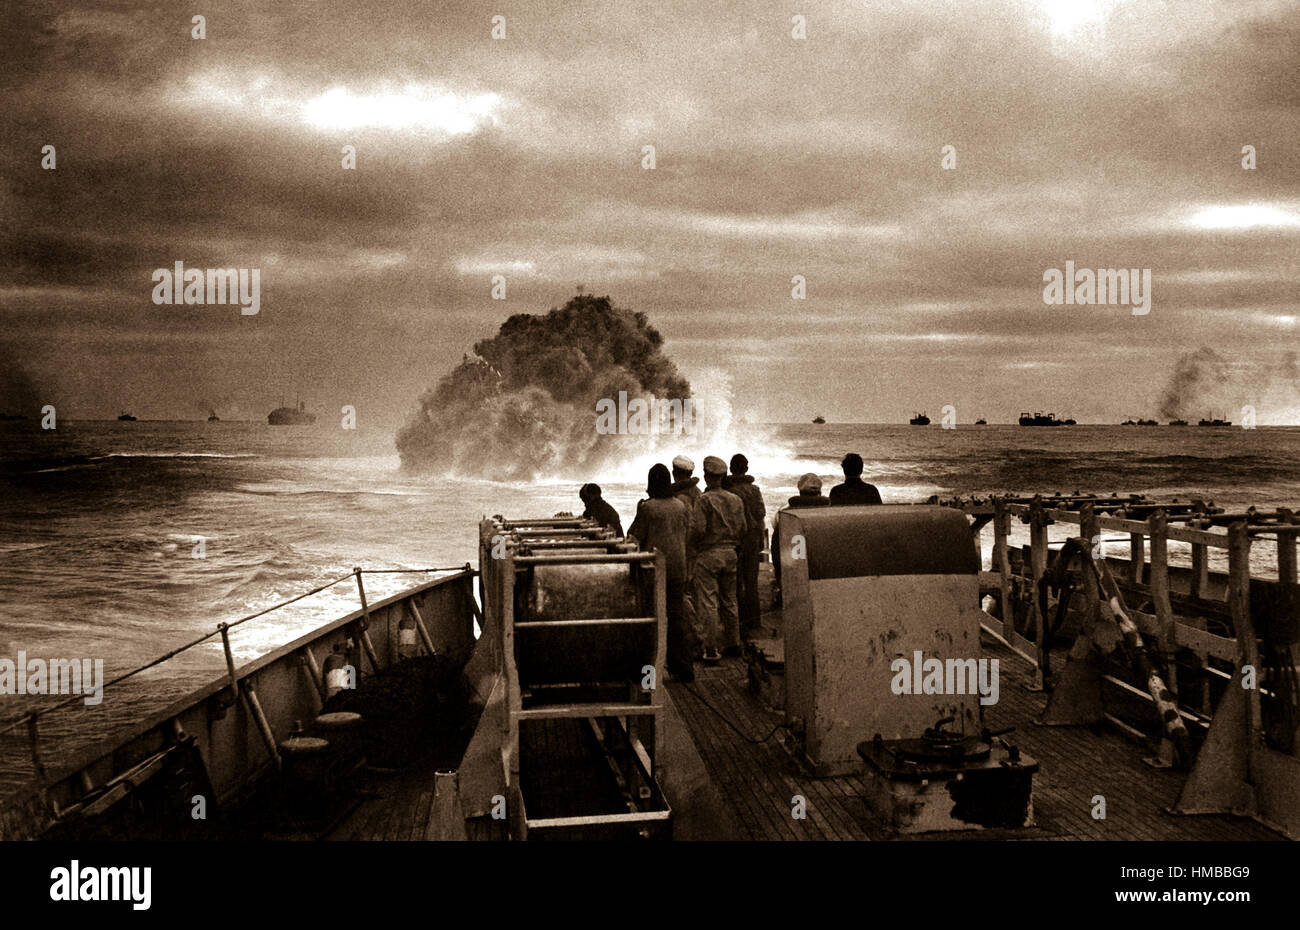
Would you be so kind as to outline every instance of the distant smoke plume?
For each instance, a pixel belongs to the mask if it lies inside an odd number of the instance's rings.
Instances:
[[[469,356],[420,399],[418,410],[397,435],[396,443],[404,468],[416,471],[436,471],[499,479],[525,479],[543,475],[568,475],[588,471],[631,452],[644,450],[648,437],[601,435],[596,430],[596,401],[626,392],[629,397],[689,398],[691,387],[661,350],[662,338],[643,315],[613,306],[609,298],[578,294],[563,307],[543,315],[519,314],[509,317],[495,337],[478,342]]]
[[[1228,359],[1209,347],[1202,347],[1195,351],[1183,354],[1177,361],[1160,403],[1160,413],[1163,418],[1192,420],[1202,417],[1225,416],[1236,423],[1245,404],[1254,406],[1260,424],[1295,425],[1300,418],[1300,366],[1295,352],[1287,351],[1276,362],[1262,357]]]
[[[1211,348],[1203,347],[1193,352],[1184,354],[1177,361],[1160,404],[1160,415],[1165,419],[1188,418],[1193,416],[1209,414],[1206,399],[1212,394],[1218,394],[1228,376],[1228,362]]]

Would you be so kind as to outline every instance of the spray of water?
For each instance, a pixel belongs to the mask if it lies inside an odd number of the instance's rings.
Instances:
[[[642,314],[615,307],[608,298],[580,295],[545,315],[519,314],[507,320],[494,338],[480,341],[454,370],[420,399],[418,408],[395,440],[405,471],[476,480],[564,484],[589,481],[631,488],[643,486],[649,466],[684,453],[697,463],[697,475],[706,454],[728,459],[734,452],[745,452],[754,475],[790,475],[816,469],[756,428],[737,425],[731,376],[717,368],[700,371],[688,382],[662,350],[662,338]],[[649,432],[611,432],[598,430],[597,403],[618,399],[620,395],[692,402],[696,415]]]
[[[597,430],[596,406],[599,401],[624,397],[690,399],[691,387],[661,350],[662,338],[642,314],[613,306],[609,298],[579,295],[545,315],[517,314],[506,320],[495,337],[478,342],[456,369],[420,399],[418,411],[398,433],[396,444],[405,470],[502,480],[531,480],[542,476],[587,473],[625,458],[644,437]]]

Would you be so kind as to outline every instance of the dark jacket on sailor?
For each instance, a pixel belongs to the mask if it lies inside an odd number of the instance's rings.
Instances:
[[[620,518],[616,510],[602,498],[598,497],[588,502],[582,516],[597,521],[600,525],[612,529],[615,535],[620,537],[624,536]]]
[[[665,557],[667,581],[680,581],[686,578],[686,542],[690,527],[690,518],[686,505],[675,497],[645,499],[638,503],[636,516],[628,534],[636,539],[641,549],[645,551],[656,549],[663,552]]]
[[[831,501],[819,493],[815,494],[801,494],[788,499],[788,507],[793,508],[800,508],[826,506],[830,505]]]
[[[690,547],[693,552],[699,554],[711,549],[722,547],[734,549],[738,547],[747,530],[747,520],[744,503],[734,494],[719,487],[703,492],[692,514]]]
[[[731,475],[723,479],[723,488],[739,497],[744,504],[749,527],[747,534],[752,542],[761,542],[766,513],[762,495],[752,476],[744,474],[742,475]]]
[[[688,514],[692,512],[702,493],[699,487],[699,478],[694,475],[688,478],[673,482],[671,488],[672,494],[686,506]]]
[[[836,506],[875,505],[882,505],[882,500],[876,487],[863,481],[860,476],[845,477],[844,482],[832,488],[829,493],[829,503]]]

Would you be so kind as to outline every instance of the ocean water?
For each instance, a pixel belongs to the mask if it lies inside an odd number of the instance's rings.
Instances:
[[[0,423],[0,655],[103,659],[106,678],[124,672],[204,632],[361,568],[418,568],[456,565],[477,559],[477,522],[485,515],[535,516],[582,510],[575,491],[584,480],[597,481],[628,526],[642,492],[646,464],[684,450],[700,463],[705,454],[746,453],[772,513],[792,494],[799,474],[817,472],[829,486],[839,478],[838,461],[846,451],[859,451],[886,502],[921,502],[932,494],[1115,492],[1184,497],[1197,494],[1230,508],[1300,506],[1300,428],[976,427],[941,428],[859,424],[730,426],[724,448],[672,448],[635,456],[603,473],[542,476],[529,483],[503,483],[471,477],[417,476],[401,472],[390,432],[309,427],[273,428],[262,422],[71,422],[49,432],[29,421]],[[102,705],[52,713],[42,724],[47,763],[166,702],[225,670],[219,640],[212,640],[108,692]],[[231,643],[243,662],[359,605],[354,584],[347,582],[235,630]],[[30,772],[25,729],[0,736],[0,790]],[[374,601],[428,576],[393,574],[366,576],[367,597]],[[43,697],[0,696],[0,723],[14,718]],[[1273,556],[1259,548],[1259,568],[1265,571]]]

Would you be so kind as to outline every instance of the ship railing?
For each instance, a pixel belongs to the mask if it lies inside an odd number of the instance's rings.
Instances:
[[[1082,651],[1077,640],[1038,723],[1068,725],[1105,721],[1146,742],[1152,736],[1107,711],[1102,686],[1154,703],[1165,732],[1148,763],[1163,768],[1181,761],[1190,769],[1172,813],[1244,813],[1293,839],[1300,839],[1300,664],[1296,660],[1300,614],[1297,556],[1300,522],[1294,509],[1223,511],[1198,502],[1161,502],[1135,496],[1125,499],[1034,497],[1028,500],[948,501],[974,517],[973,536],[991,520],[994,526],[993,571],[981,576],[981,590],[1001,595],[1002,619],[986,617],[984,626],[1034,664],[1033,690],[1045,690],[1044,677],[1050,674],[1046,589],[1077,561],[1092,623],[1085,622],[1076,637],[1093,641]],[[1097,620],[1112,614],[1145,690],[1110,674],[1094,657],[1099,645]],[[1020,572],[1012,573],[1009,536],[1013,516],[1030,525],[1030,544]],[[1269,539],[1276,544],[1276,578],[1252,577],[1251,548]],[[1178,656],[1195,655],[1201,694],[1179,694]],[[1080,527],[1065,547],[1049,571],[1049,526],[1055,522]],[[1105,557],[1103,529],[1129,536],[1128,560]],[[1015,582],[1031,582],[1028,611],[1017,630]],[[1192,567],[1170,565],[1169,542],[1190,545]],[[1210,573],[1211,552],[1226,552],[1226,573]],[[1152,614],[1127,607],[1125,597],[1135,592]],[[1211,704],[1211,680],[1224,683],[1216,706]],[[1267,556],[1256,559],[1257,575],[1267,575]],[[1193,758],[1192,730],[1204,735]],[[1181,586],[1177,597],[1171,596],[1171,577]],[[1020,634],[1033,625],[1033,643]],[[1068,665],[1081,663],[1072,677]]]
[[[1095,553],[1104,529],[1128,535],[1129,558],[1118,565],[1122,582],[1142,590],[1155,614],[1131,611],[1144,635],[1155,638],[1167,656],[1184,649],[1197,655],[1203,672],[1199,703],[1202,724],[1212,715],[1209,676],[1227,680],[1231,676],[1210,664],[1210,658],[1231,664],[1254,664],[1258,657],[1251,611],[1251,587],[1270,583],[1251,577],[1251,546],[1267,537],[1274,537],[1281,609],[1296,609],[1288,590],[1297,583],[1297,540],[1300,536],[1300,515],[1290,509],[1226,513],[1197,502],[1160,502],[1138,497],[1035,497],[946,502],[973,516],[972,533],[977,536],[990,521],[993,526],[992,571],[983,575],[981,588],[999,596],[1002,619],[987,617],[984,625],[1035,666],[1035,688],[1043,688],[1043,673],[1049,669],[1047,624],[1039,614],[1038,598],[1031,595],[1028,616],[1016,617],[1015,578],[1011,557],[1011,522],[1014,517],[1029,525],[1030,540],[1024,569],[1034,595],[1048,567],[1052,547],[1061,543],[1048,541],[1048,528],[1052,523],[1079,526],[1079,534]],[[1223,603],[1231,620],[1233,636],[1223,636],[1177,617],[1171,599],[1169,541],[1189,545],[1191,568],[1174,567],[1190,598]],[[1210,574],[1211,550],[1227,551],[1227,577]],[[1178,694],[1177,664],[1169,662],[1169,687]],[[1132,691],[1124,683],[1106,675],[1108,683]]]
[[[226,665],[232,688],[236,688],[239,677],[230,643],[229,631],[349,581],[355,582],[360,600],[362,616],[369,620],[370,607],[367,602],[363,576],[367,574],[429,574],[449,572],[475,574],[472,564],[467,562],[456,566],[420,568],[355,568],[350,572],[289,598],[233,621],[218,623],[212,630],[104,682],[102,687],[104,691],[181,655],[217,637],[221,638]],[[0,737],[23,726],[27,728],[32,764],[38,781],[45,781],[47,773],[41,750],[40,719],[85,699],[83,694],[73,694],[62,701],[23,713],[0,724]],[[368,633],[362,632],[361,643],[374,667],[380,666]],[[423,622],[416,616],[416,626],[426,649],[432,654],[433,644]],[[482,619],[480,608],[471,600],[471,610],[481,625]]]

